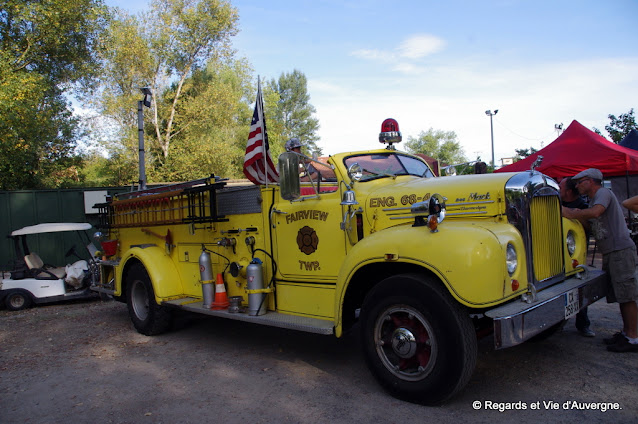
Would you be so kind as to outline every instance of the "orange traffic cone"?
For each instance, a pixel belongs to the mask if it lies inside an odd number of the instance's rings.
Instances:
[[[211,309],[216,310],[221,310],[229,308],[230,303],[226,292],[222,274],[217,274],[216,280],[215,293],[214,300],[211,305]]]

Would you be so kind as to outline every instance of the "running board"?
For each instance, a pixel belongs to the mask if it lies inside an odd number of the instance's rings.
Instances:
[[[191,312],[224,318],[281,328],[307,332],[324,335],[330,335],[334,334],[334,326],[332,321],[300,316],[284,314],[276,312],[267,312],[266,314],[258,316],[251,316],[244,312],[240,312],[232,313],[227,310],[213,310],[203,307],[203,300],[194,298],[183,298],[162,302],[162,305],[174,307]]]

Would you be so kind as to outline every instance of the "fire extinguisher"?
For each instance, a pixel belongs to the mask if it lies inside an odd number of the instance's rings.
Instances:
[[[246,271],[248,298],[248,309],[249,315],[254,316],[266,314],[266,307],[264,299],[266,295],[263,291],[264,287],[263,280],[263,270],[262,261],[257,258],[253,258],[249,265],[247,266]]]
[[[202,245],[202,252],[199,258],[200,276],[202,285],[203,303],[204,308],[210,309],[213,300],[214,286],[211,256],[209,252]]]

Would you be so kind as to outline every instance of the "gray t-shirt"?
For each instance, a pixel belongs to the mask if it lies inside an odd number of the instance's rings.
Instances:
[[[615,251],[633,247],[634,243],[630,237],[628,229],[619,203],[612,191],[602,186],[590,201],[590,208],[598,204],[605,207],[605,211],[600,217],[590,220],[592,233],[602,254],[606,254]]]

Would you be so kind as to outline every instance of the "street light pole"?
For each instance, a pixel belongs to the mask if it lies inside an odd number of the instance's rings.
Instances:
[[[152,93],[149,87],[140,88],[144,96],[142,100],[138,101],[138,132],[139,154],[139,174],[140,178],[139,183],[139,190],[146,190],[145,158],[144,139],[143,105],[144,106],[151,108]]]
[[[486,110],[484,113],[490,117],[491,138],[492,159],[492,167],[495,168],[494,143],[493,130],[493,124],[492,117],[498,113],[498,110],[494,110],[494,113],[490,110]]]

